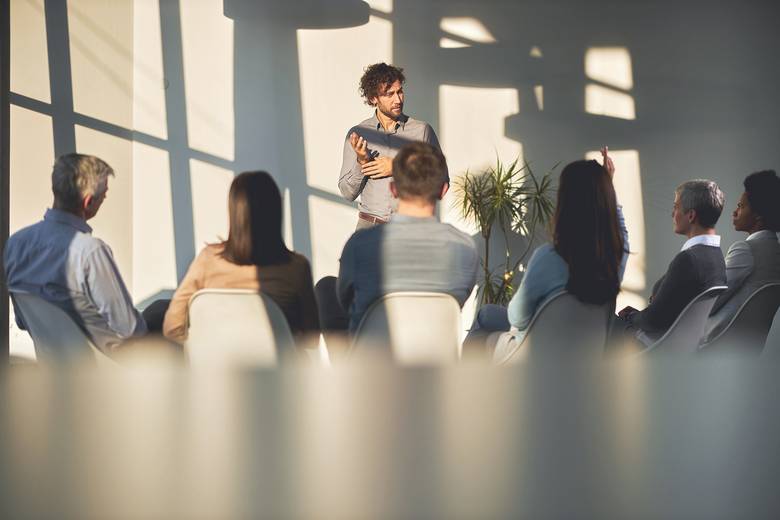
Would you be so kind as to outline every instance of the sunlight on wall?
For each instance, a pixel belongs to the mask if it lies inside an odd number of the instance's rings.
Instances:
[[[598,81],[610,87],[591,83],[586,85],[585,98],[585,109],[587,113],[631,120],[636,119],[635,104],[633,97],[627,91],[633,87],[633,82],[631,58],[627,48],[591,48],[586,51],[585,60],[585,73],[589,79]]]
[[[467,170],[475,171],[495,164],[497,153],[503,162],[510,162],[519,156],[522,164],[522,147],[520,143],[505,137],[504,119],[519,112],[518,90],[514,89],[496,89],[464,87],[443,85],[439,87],[440,105],[439,136],[443,151],[447,159],[450,176],[453,181]],[[457,209],[453,209],[454,190],[450,190],[441,205],[442,219],[471,234],[476,233],[476,227],[461,220]]]
[[[467,170],[475,171],[495,164],[497,153],[502,162],[512,161],[518,156],[522,164],[522,144],[505,137],[504,119],[519,112],[519,98],[517,89],[498,89],[465,87],[442,85],[439,89],[440,107],[439,136],[443,151],[447,159],[450,177],[452,182]],[[473,235],[478,233],[475,224],[462,220],[458,209],[454,207],[456,190],[449,191],[440,205],[441,220]],[[472,294],[463,306],[462,314],[463,338],[466,329],[470,328],[476,311],[475,294]]]
[[[355,230],[357,219],[356,211],[349,206],[334,202],[315,196],[309,196],[308,201],[310,215],[317,215],[317,221],[312,223],[314,230],[312,234],[312,256],[311,261],[313,278],[316,282],[320,278],[327,275],[338,275],[338,262],[344,245]],[[317,222],[321,223],[318,227]]]
[[[235,151],[234,128],[234,69],[234,54],[233,21],[223,15],[223,0],[201,0],[196,2],[181,2],[182,39],[187,113],[187,126],[190,147],[233,161]]]
[[[132,251],[133,221],[132,217],[133,197],[133,147],[132,142],[81,126],[76,126],[76,145],[80,153],[95,155],[107,162],[114,170],[115,176],[109,180],[109,190],[107,196],[98,213],[89,223],[94,228],[94,235],[105,241],[111,248],[120,271],[127,286],[132,287],[133,280]]]
[[[631,95],[620,92],[598,85],[590,84],[586,86],[586,112],[592,114],[631,120],[636,119],[634,99]]]
[[[539,111],[544,111],[544,91],[542,85],[535,85],[533,88],[534,92],[534,96],[536,101],[537,107]]]
[[[617,303],[617,310],[629,305],[642,310],[646,305],[646,300],[641,294],[646,287],[646,250],[645,227],[640,163],[638,150],[608,150],[615,164],[616,170],[613,182],[619,203],[622,205],[628,231],[631,254],[629,256],[621,292],[618,296]],[[601,154],[595,150],[587,153],[586,158],[601,161]]]
[[[159,0],[135,0],[133,15],[134,19],[133,48],[134,57],[133,66],[133,129],[165,139],[167,138],[167,129],[165,95],[165,81],[163,70],[159,4]]]
[[[157,294],[160,290],[169,290],[176,287],[177,281],[172,200],[168,153],[162,150],[135,142],[133,148],[134,177],[133,182],[133,278],[132,295],[137,303]]]
[[[227,238],[229,227],[229,221],[227,208],[229,188],[234,177],[234,172],[193,159],[190,160],[193,213],[194,243],[196,255],[207,243],[211,243]]]
[[[44,7],[44,0],[12,0],[10,4],[10,16],[13,21],[10,25],[10,90],[17,93],[46,102],[51,102],[50,93]]]
[[[307,181],[310,186],[329,192],[340,195],[337,184],[341,163],[345,136],[351,127],[372,115],[374,109],[364,104],[358,90],[359,81],[365,67],[376,62],[392,62],[392,23],[376,17],[370,17],[368,24],[353,28],[330,30],[298,30],[299,66]],[[359,59],[344,59],[355,51],[356,42],[361,42]]]
[[[365,0],[367,4],[369,4],[370,8],[384,13],[388,14],[392,13],[393,9],[393,0]]]
[[[631,57],[627,49],[620,47],[614,48],[590,48],[586,51],[585,60],[585,71],[588,78],[624,90],[629,90],[633,88],[633,81]]]
[[[103,2],[92,0],[73,0],[68,2],[68,14],[73,92],[74,111],[128,128],[132,125],[133,109],[133,2]]]
[[[464,48],[472,46],[467,43],[459,41],[454,40],[449,38],[441,38],[438,45],[442,48]]]
[[[291,249],[293,244],[292,219],[292,213],[290,193],[290,189],[285,187],[282,191],[283,203],[283,237],[286,245]]]
[[[468,42],[487,44],[496,42],[495,38],[479,19],[471,17],[446,17],[441,19],[440,24],[440,29],[446,33],[470,41]],[[442,38],[440,41],[440,47],[448,48],[457,47],[466,47],[471,45],[465,42],[458,42],[450,38]]]
[[[10,233],[41,220],[46,210],[52,203],[51,180],[52,167],[54,163],[54,151],[52,121],[50,117],[12,105],[10,109],[10,189],[9,193],[10,205]]]

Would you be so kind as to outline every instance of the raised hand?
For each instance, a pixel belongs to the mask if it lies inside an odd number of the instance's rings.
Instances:
[[[613,178],[615,171],[615,167],[612,159],[608,155],[608,148],[609,147],[605,146],[600,149],[603,159],[603,166],[607,172],[610,178]]]
[[[380,156],[362,166],[362,174],[372,179],[378,179],[392,176],[392,159],[384,156]]]
[[[356,132],[352,132],[349,137],[350,143],[357,156],[357,160],[359,164],[363,165],[371,160],[370,155],[368,151],[367,142],[363,137],[359,136]]]

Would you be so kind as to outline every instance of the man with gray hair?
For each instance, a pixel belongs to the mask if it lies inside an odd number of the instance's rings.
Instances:
[[[720,248],[720,236],[716,235],[715,226],[723,209],[725,196],[714,181],[700,179],[686,182],[676,188],[672,214],[674,232],[688,237],[682,249],[672,260],[665,275],[654,284],[648,307],[641,311],[628,306],[619,312],[619,317],[644,345],[648,345],[660,338],[673,323],[687,304],[703,291],[711,287],[726,284],[726,270],[723,254]]]
[[[108,352],[128,337],[146,334],[147,328],[145,320],[133,306],[130,296],[114,261],[111,249],[101,240],[91,235],[92,229],[86,222],[96,215],[107,194],[109,177],[114,175],[112,168],[98,157],[73,153],[59,157],[54,165],[52,175],[53,207],[47,210],[42,221],[20,230],[8,239],[4,255],[7,282],[10,290],[34,294],[64,309],[91,338],[99,349]],[[21,329],[26,329],[23,317],[15,308],[17,323]]]

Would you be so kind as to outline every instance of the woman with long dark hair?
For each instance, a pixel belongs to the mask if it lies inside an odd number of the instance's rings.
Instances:
[[[305,257],[287,249],[282,236],[282,197],[274,180],[266,171],[244,172],[233,179],[228,198],[229,226],[228,238],[221,242],[207,245],[194,260],[172,299],[164,320],[163,331],[167,338],[183,343],[187,335],[187,304],[193,293],[204,288],[241,288],[258,290],[270,297],[282,310],[293,333],[308,346],[316,346],[319,332],[319,322],[309,263]]]
[[[619,290],[627,258],[628,236],[621,208],[617,203],[612,180],[614,166],[605,147],[602,151],[604,162],[603,166],[596,161],[575,161],[566,166],[560,176],[557,198],[557,204],[552,226],[552,241],[537,248],[531,258],[519,288],[506,308],[489,304],[480,310],[473,331],[490,331],[509,330],[510,326],[522,331],[527,328],[535,312],[546,299],[564,289],[584,303],[599,304],[614,302]],[[470,342],[478,338],[480,334],[474,333]]]

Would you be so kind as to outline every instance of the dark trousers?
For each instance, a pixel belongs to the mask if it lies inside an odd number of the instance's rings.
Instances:
[[[146,323],[149,333],[162,333],[163,324],[165,313],[166,313],[171,301],[170,299],[159,299],[161,300],[156,300],[146,307],[142,313],[142,315]]]
[[[320,326],[331,360],[341,357],[346,353],[349,343],[348,331],[349,325],[349,314],[340,304],[337,293],[337,278],[333,276],[325,276],[316,283],[315,288]]]

